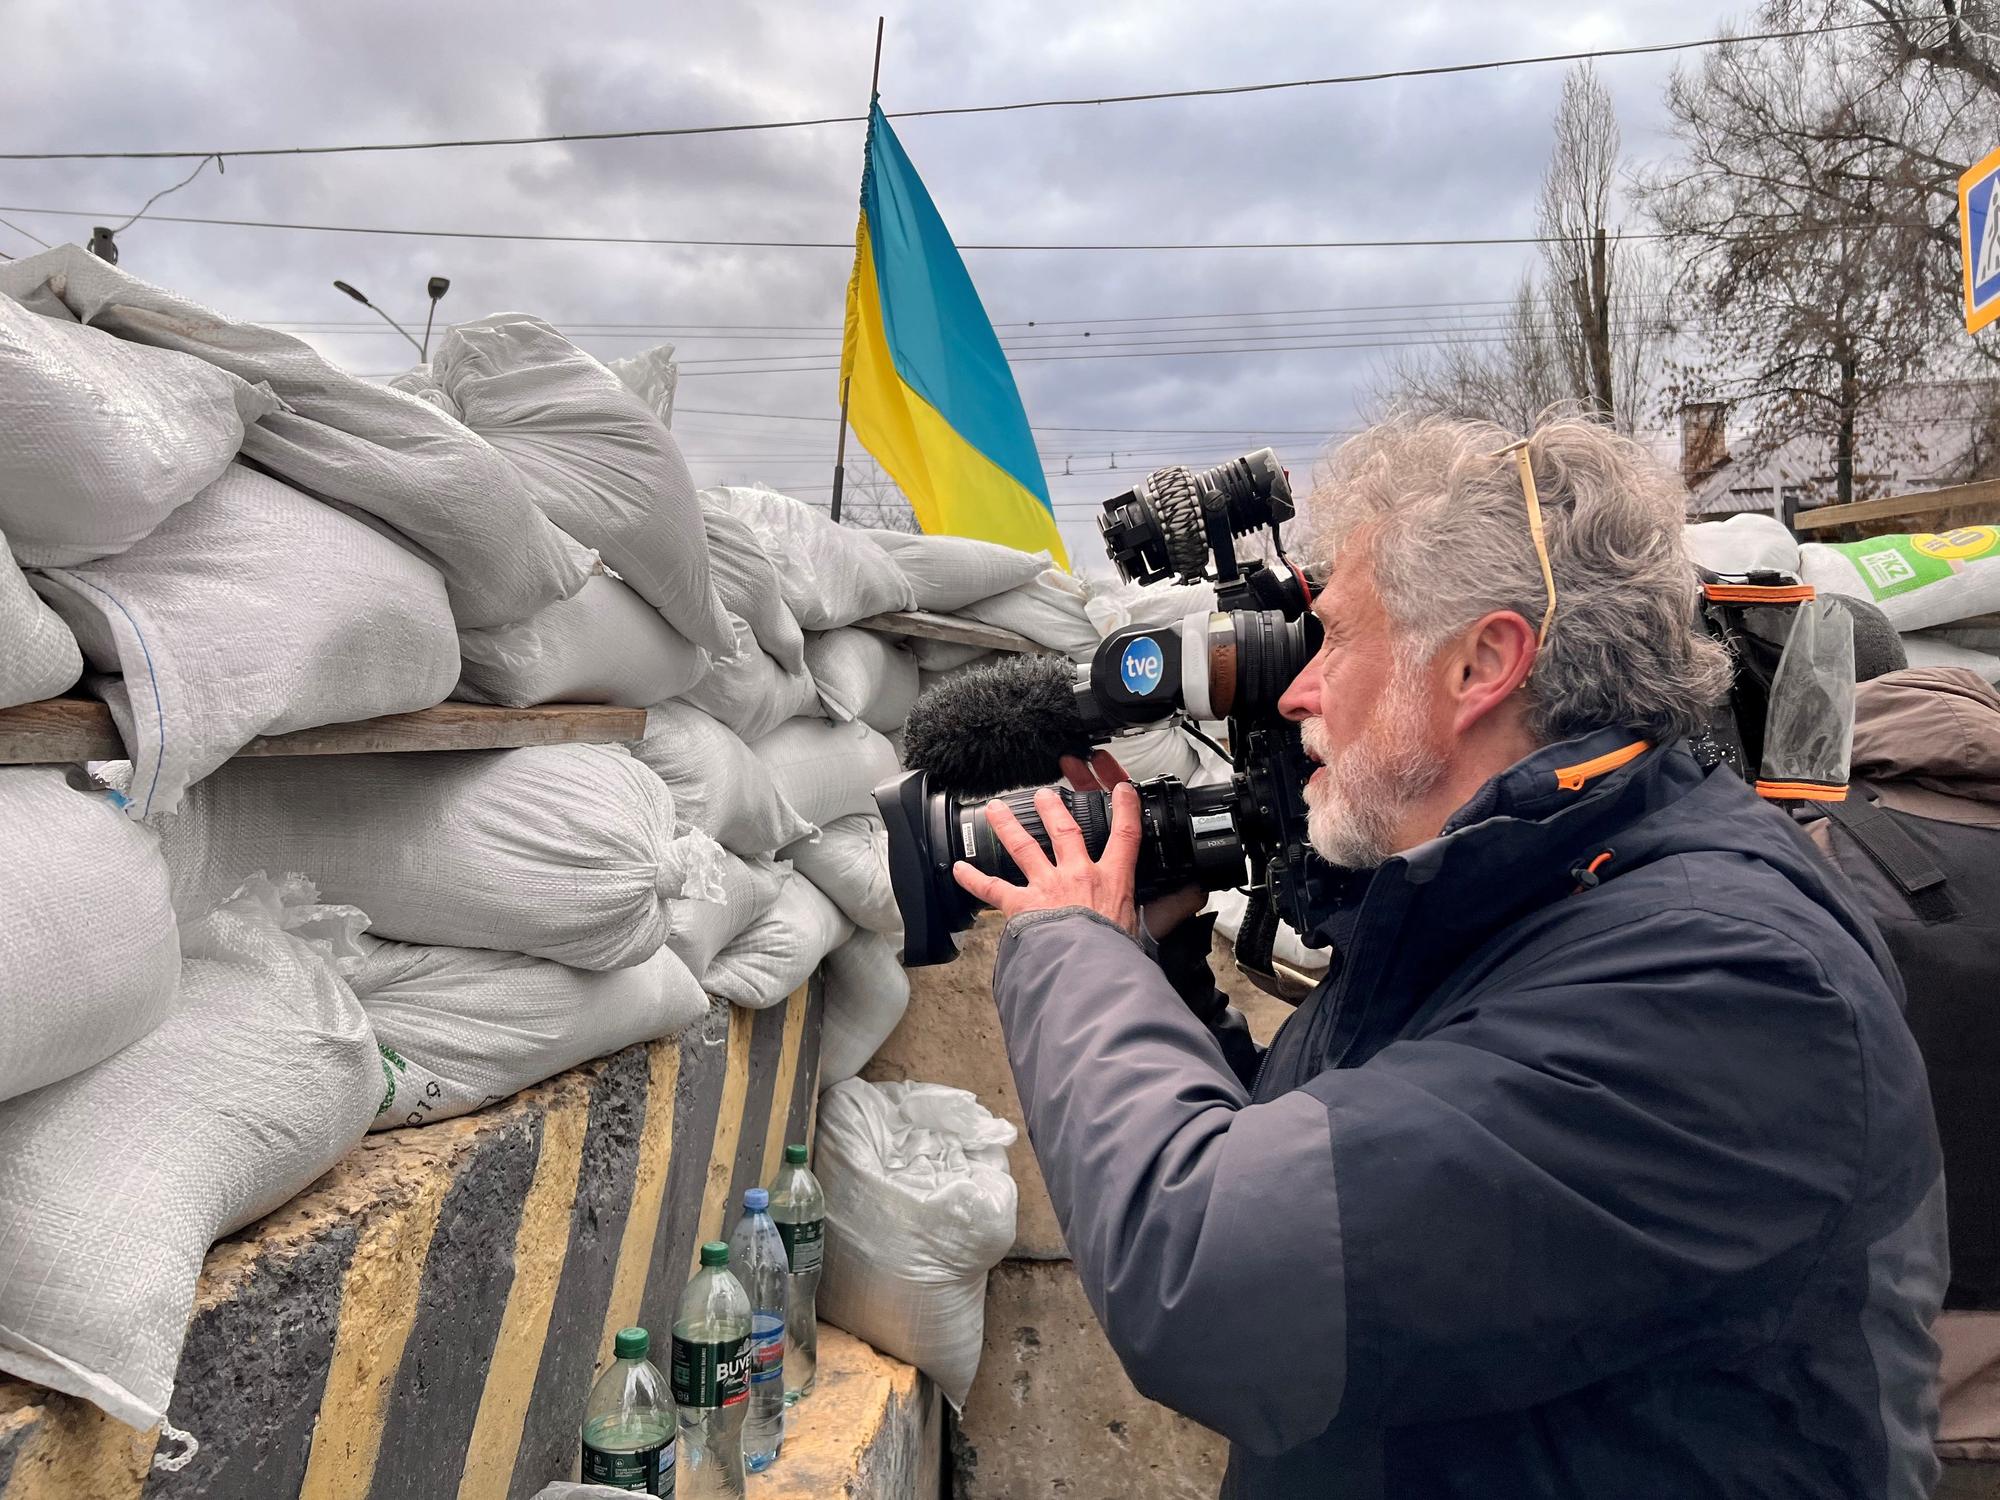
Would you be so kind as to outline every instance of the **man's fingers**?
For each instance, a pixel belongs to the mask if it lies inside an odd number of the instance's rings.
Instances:
[[[954,878],[974,898],[1009,915],[1013,914],[1010,899],[1018,896],[1022,888],[979,870],[968,861],[961,860],[954,863],[952,870]]]
[[[1064,755],[1059,758],[1059,765],[1065,777],[1076,791],[1101,791],[1106,790],[1092,764],[1074,755]]]
[[[1091,766],[1096,779],[1104,790],[1109,790],[1117,784],[1130,782],[1130,776],[1108,750],[1098,749],[1092,753]]]
[[[1054,868],[1037,842],[1026,832],[1008,805],[996,799],[988,802],[985,811],[988,823],[1002,847],[1006,849],[1023,876],[1031,883]]]
[[[1127,781],[1114,786],[1111,795],[1111,829],[1099,866],[1122,886],[1129,888],[1134,883],[1142,835],[1139,801],[1136,789]]]
[[[1053,788],[1045,788],[1035,793],[1035,804],[1051,842],[1058,865],[1087,864],[1090,859],[1089,852],[1077,824],[1058,793]]]

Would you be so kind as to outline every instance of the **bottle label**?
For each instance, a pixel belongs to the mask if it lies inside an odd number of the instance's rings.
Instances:
[[[790,1270],[794,1275],[820,1269],[823,1257],[824,1219],[793,1223],[778,1223],[777,1227],[786,1249]]]
[[[749,1337],[717,1342],[689,1342],[676,1335],[671,1342],[670,1384],[674,1401],[680,1407],[715,1408],[732,1406],[746,1400],[753,1355]]]
[[[675,1443],[670,1439],[661,1445],[634,1450],[603,1450],[584,1442],[580,1469],[582,1482],[601,1485],[656,1497],[660,1500],[675,1494]]]
[[[752,1357],[750,1379],[753,1386],[782,1380],[785,1321],[782,1317],[765,1313],[752,1315]]]

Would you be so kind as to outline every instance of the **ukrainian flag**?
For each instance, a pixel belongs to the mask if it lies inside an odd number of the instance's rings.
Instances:
[[[1047,549],[1064,568],[1068,566],[1035,443],[1005,356],[951,237],[878,104],[871,104],[855,261],[847,295],[841,377],[852,431],[909,498],[923,531],[983,538],[1028,551]]]

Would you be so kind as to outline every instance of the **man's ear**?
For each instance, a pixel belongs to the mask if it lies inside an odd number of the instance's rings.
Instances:
[[[1521,614],[1503,609],[1485,615],[1464,630],[1447,653],[1446,672],[1441,684],[1455,735],[1465,735],[1513,697],[1529,676],[1537,655],[1536,631]]]

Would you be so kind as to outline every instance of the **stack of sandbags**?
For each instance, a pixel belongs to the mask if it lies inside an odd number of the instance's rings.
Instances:
[[[718,878],[719,898],[712,892],[702,898],[682,897],[670,903],[670,930],[666,945],[704,988],[713,991],[712,966],[726,948],[773,909],[791,876],[790,866],[764,858],[745,859],[725,853]]]
[[[677,820],[712,837],[730,852],[747,859],[768,856],[811,833],[814,826],[794,809],[779,790],[768,767],[730,728],[687,703],[665,702],[648,710],[645,737],[631,746],[632,754],[657,774],[672,793]]]
[[[804,645],[807,668],[827,716],[838,722],[858,721],[888,735],[901,728],[920,690],[920,669],[917,657],[896,638],[866,629],[847,627],[809,636]]]
[[[1033,579],[1004,592],[964,606],[957,614],[984,623],[1016,632],[1039,645],[1086,662],[1094,652],[1100,638],[1085,609],[1087,590],[1082,581],[1067,571],[1048,566]]]
[[[0,266],[0,292],[47,319],[88,325],[136,345],[177,352],[238,379],[224,392],[243,422],[240,442],[243,455],[296,490],[361,511],[394,531],[442,575],[458,627],[468,629],[511,623],[575,593],[585,580],[560,532],[537,508],[515,464],[450,414],[417,397],[341,372],[303,342],[268,329],[235,322],[139,280],[73,245]],[[209,446],[228,450],[181,498],[192,498],[235,454],[225,426]],[[17,552],[32,566],[42,562],[14,535]],[[246,398],[236,387],[245,384],[265,389]],[[125,539],[129,542],[154,529],[147,523]],[[210,397],[214,421],[221,421],[220,404]]]
[[[842,815],[874,813],[873,789],[896,774],[900,766],[893,746],[879,733],[859,721],[839,724],[820,719],[800,718],[789,721],[751,746],[786,802],[811,824],[821,828]]]
[[[910,585],[915,609],[948,614],[1033,581],[1051,564],[1047,552],[1026,553],[994,543],[959,537],[870,530],[861,533],[891,559]]]
[[[878,933],[860,930],[828,955],[825,961],[824,1015],[820,1052],[820,1084],[823,1089],[856,1076],[893,1033],[907,1009],[910,991],[908,977],[898,958],[899,945]]]
[[[746,1008],[763,1009],[780,1003],[806,981],[825,958],[852,935],[852,925],[824,893],[795,871],[783,875],[778,895],[766,911],[723,946],[706,968],[704,983],[711,993]]]
[[[181,934],[178,996],[161,1024],[93,1066],[0,1105],[0,1371],[91,1401],[141,1431],[159,1424],[166,1411],[203,1260],[214,1240],[267,1214],[313,1181],[363,1136],[383,1096],[383,1066],[366,1018],[339,970],[351,961],[361,916],[349,909],[318,904],[308,882],[255,880]],[[96,962],[87,943],[65,957],[71,964]],[[94,935],[99,942],[120,942],[115,920]]]
[[[915,596],[912,586],[887,555],[862,532],[833,524],[825,513],[778,492],[756,487],[724,487],[701,492],[703,505],[737,517],[745,523],[776,570],[784,600],[798,624],[807,631],[830,630],[870,616],[914,608]]]
[[[797,871],[825,893],[858,928],[901,940],[902,924],[890,882],[886,828],[878,811],[871,806],[868,810],[841,814],[826,821],[816,832],[783,849],[782,855]]]
[[[0,657],[0,709],[56,696],[73,686],[82,675],[83,657],[72,632],[39,597],[16,562],[4,534],[0,532],[0,640],[7,647]]]

